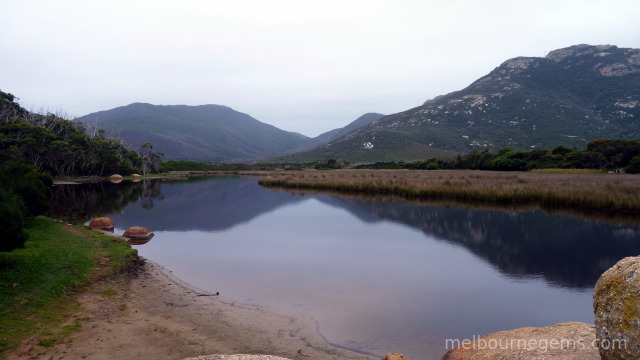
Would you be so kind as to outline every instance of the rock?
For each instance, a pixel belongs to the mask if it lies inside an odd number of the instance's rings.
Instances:
[[[133,174],[131,175],[135,178],[141,178],[141,175],[139,174]]]
[[[195,357],[183,359],[184,360],[290,360],[285,358],[268,355],[239,355],[241,354],[233,355],[225,355],[216,354],[212,355],[206,355]]]
[[[483,360],[524,359],[585,360],[600,360],[600,355],[595,344],[595,327],[589,324],[574,322],[568,322],[540,328],[530,327],[498,332],[481,337],[476,337],[465,343],[450,342],[447,340],[447,348],[456,347],[443,356],[440,360]]]
[[[138,226],[134,226],[129,228],[124,232],[123,236],[134,240],[147,240],[151,239],[154,235],[149,229],[142,227]]]
[[[101,217],[93,219],[88,226],[93,229],[102,230],[112,232],[114,231],[114,223],[112,219],[105,217]]]
[[[405,355],[397,353],[387,353],[385,357],[380,360],[407,360],[407,358]]]
[[[124,178],[120,175],[116,174],[110,176],[110,181],[113,183],[120,183],[123,179]]]
[[[600,346],[600,354],[603,360],[616,359],[640,359],[640,257],[628,257],[621,260],[603,274],[596,284],[594,294],[594,302],[595,322],[597,339]]]

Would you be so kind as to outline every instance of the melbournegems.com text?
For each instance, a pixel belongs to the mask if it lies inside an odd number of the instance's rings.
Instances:
[[[626,339],[606,340],[599,342],[595,340],[591,342],[587,342],[583,340],[567,339],[532,339],[516,338],[484,339],[482,337],[474,335],[472,339],[446,339],[445,341],[447,350],[458,348],[469,350],[518,350],[537,351],[544,353],[550,350],[584,350],[601,348],[606,349],[627,349],[627,344]]]

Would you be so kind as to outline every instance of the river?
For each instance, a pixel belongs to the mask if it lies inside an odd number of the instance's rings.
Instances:
[[[140,255],[171,270],[174,276],[200,289],[221,294],[226,300],[264,307],[310,314],[317,321],[320,331],[329,342],[338,346],[380,356],[388,352],[400,352],[412,359],[436,359],[445,353],[446,339],[464,339],[497,331],[527,326],[546,326],[568,321],[593,323],[592,290],[599,276],[622,257],[640,254],[640,228],[628,225],[614,225],[546,213],[540,210],[514,211],[482,210],[394,201],[377,201],[315,193],[298,194],[261,188],[256,177],[195,177],[188,181],[146,180],[138,183],[65,185],[56,187],[51,215],[82,224],[99,215],[114,219],[117,234],[132,226],[144,226],[156,233],[152,241],[136,247]]]

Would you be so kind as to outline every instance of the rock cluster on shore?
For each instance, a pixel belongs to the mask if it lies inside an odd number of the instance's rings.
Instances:
[[[150,240],[155,235],[152,231],[146,228],[138,226],[134,226],[129,228],[124,232],[122,236],[126,237],[129,243],[133,245],[140,245],[144,244]],[[114,232],[114,223],[112,219],[105,217],[100,217],[92,220],[89,225],[90,228],[109,232]]]

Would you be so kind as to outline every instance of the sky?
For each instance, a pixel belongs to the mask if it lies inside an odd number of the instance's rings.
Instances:
[[[103,0],[3,0],[0,9],[0,90],[14,94],[22,106],[33,111],[55,112],[72,118],[137,102],[165,105],[182,104],[191,105],[212,104],[225,105],[279,128],[312,136],[344,126],[367,112],[391,114],[418,106],[430,98],[464,88],[508,59],[520,56],[545,56],[549,51],[578,44],[609,44],[640,49],[640,0],[577,1],[567,0],[507,1],[353,0],[292,1],[284,0],[183,0],[177,1]]]

